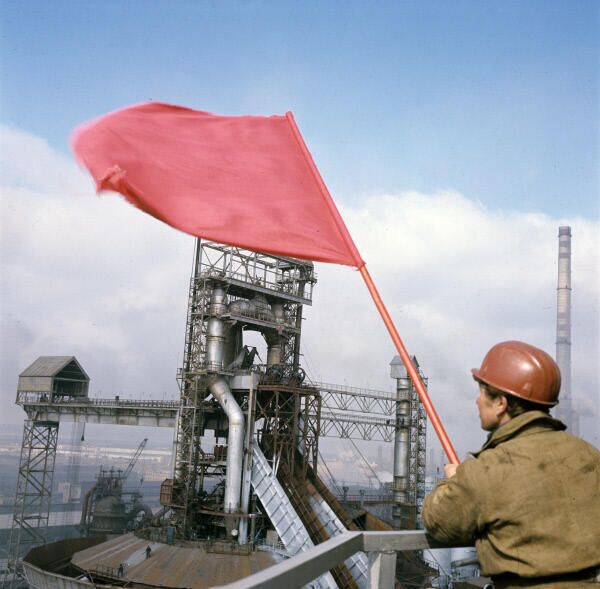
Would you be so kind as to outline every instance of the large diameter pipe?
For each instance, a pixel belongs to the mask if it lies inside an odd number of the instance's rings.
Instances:
[[[397,367],[403,372],[402,376],[396,379],[397,383],[396,404],[396,423],[394,443],[393,493],[394,502],[392,510],[394,529],[403,529],[402,517],[404,507],[408,502],[408,496],[407,492],[409,473],[409,452],[410,430],[410,381],[407,377],[407,372],[404,366]]]
[[[229,423],[228,432],[228,444],[226,468],[227,467],[224,502],[224,512],[237,512],[240,508],[240,501],[243,457],[244,439],[244,417],[241,409],[235,400],[226,381],[223,377],[216,377],[208,387],[213,396],[221,406],[228,418]]]
[[[265,337],[267,344],[267,367],[280,364],[282,363],[282,338],[279,334],[275,333],[267,333]]]
[[[212,292],[209,309],[211,316],[208,321],[207,329],[206,352],[206,360],[209,370],[218,370],[223,368],[225,349],[225,324],[219,317],[226,310],[225,301],[225,292],[223,288],[219,287],[215,287]]]
[[[280,364],[282,363],[283,345],[281,334],[269,332],[264,335],[267,345],[267,367]],[[281,324],[285,322],[285,314],[283,305],[280,303],[274,303],[271,308],[275,321]]]

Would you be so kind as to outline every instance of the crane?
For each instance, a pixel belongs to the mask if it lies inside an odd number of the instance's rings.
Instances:
[[[129,492],[123,492],[123,486],[125,481],[131,473],[148,440],[145,438],[134,453],[125,470],[105,469],[101,467],[96,483],[85,495],[83,501],[82,513],[80,525],[87,533],[121,533],[140,510],[147,512],[151,515],[151,509],[140,503],[141,494],[137,491]],[[125,505],[124,495],[131,497],[131,506]]]
[[[125,481],[133,469],[139,457],[143,451],[147,443],[148,439],[144,438],[135,452],[130,461],[126,469],[122,474],[120,478]]]

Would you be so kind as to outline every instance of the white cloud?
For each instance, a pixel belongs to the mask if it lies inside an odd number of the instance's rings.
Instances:
[[[1,298],[2,338],[1,381],[4,407],[11,407],[18,373],[40,354],[75,354],[92,377],[93,392],[176,396],[175,374],[182,358],[189,274],[194,240],[141,213],[114,196],[95,196],[91,182],[70,159],[53,151],[43,140],[14,129],[3,128],[1,166],[3,173],[1,221],[2,283]],[[410,352],[416,355],[429,379],[432,398],[460,452],[476,447],[483,437],[477,426],[469,369],[479,363],[490,345],[505,338],[524,339],[554,352],[557,226],[566,223],[573,227],[573,344],[574,386],[588,407],[597,407],[599,335],[600,264],[598,223],[579,218],[552,219],[546,215],[487,210],[459,193],[448,191],[430,195],[409,193],[368,198],[361,207],[341,211]],[[313,307],[304,314],[304,364],[314,379],[391,390],[388,364],[395,352],[358,273],[351,269],[319,264]],[[12,407],[2,420],[21,420],[21,411]]]
[[[344,216],[409,352],[416,355],[429,379],[432,398],[460,452],[476,448],[483,436],[476,426],[475,389],[468,369],[478,365],[489,346],[504,339],[522,339],[554,353],[557,256],[557,230],[560,223],[573,226],[573,386],[584,411],[597,410],[599,374],[600,233],[598,223],[579,218],[553,219],[545,215],[489,211],[457,193],[443,192],[432,195],[410,193],[394,196],[372,197],[359,209],[343,210]],[[315,291],[315,307],[308,312],[304,340],[309,349],[316,379],[342,381],[375,387],[390,388],[387,364],[396,353],[359,276],[349,270],[321,265],[319,269],[320,282]],[[595,424],[591,416],[583,424],[589,436]]]

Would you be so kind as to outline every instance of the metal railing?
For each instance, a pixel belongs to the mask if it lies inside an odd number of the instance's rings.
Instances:
[[[316,388],[329,392],[336,392],[343,393],[347,395],[359,396],[362,397],[394,401],[398,400],[395,392],[384,391],[372,389],[361,388],[337,384],[317,382],[311,384]]]
[[[279,589],[283,587],[290,589],[303,587],[324,573],[359,551],[366,552],[369,564],[367,589],[393,589],[395,584],[396,558],[398,552],[445,547],[432,539],[423,531],[397,531],[395,532],[346,532],[291,558],[238,581],[220,587],[220,589]]]
[[[109,398],[79,397],[63,397],[57,395],[53,397],[46,393],[32,392],[23,392],[21,391],[17,393],[16,404],[21,405],[36,404],[63,406],[107,407],[138,408],[167,409],[178,409],[180,401],[152,400],[141,400],[133,399],[117,396]]]

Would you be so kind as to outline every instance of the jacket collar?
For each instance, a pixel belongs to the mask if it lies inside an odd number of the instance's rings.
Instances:
[[[487,449],[495,447],[509,439],[525,433],[527,429],[526,435],[549,430],[565,430],[566,426],[560,421],[541,411],[527,411],[511,420],[494,431],[490,433],[486,441],[480,450],[471,454],[476,457],[482,452]]]

